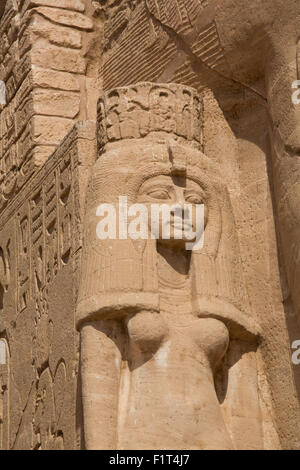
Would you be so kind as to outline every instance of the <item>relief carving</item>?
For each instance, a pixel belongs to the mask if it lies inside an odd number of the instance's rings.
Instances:
[[[9,350],[8,345],[5,339],[0,338],[0,450],[9,450],[9,423],[10,419],[9,412],[9,382],[10,378],[9,373],[10,373],[9,364]]]
[[[0,0],[0,449],[60,450],[65,449],[300,449],[300,372],[296,347],[300,337],[300,204],[299,134],[300,0],[112,0]],[[159,205],[161,210],[154,226],[152,208]],[[184,238],[177,234],[184,227]]]
[[[25,206],[27,210],[24,210],[23,213],[18,214],[18,236],[19,241],[18,245],[19,249],[18,256],[18,312],[22,312],[26,308],[31,297],[30,279],[31,275],[30,258],[30,249],[31,245],[30,230],[28,208]]]
[[[184,86],[144,83],[109,91],[99,102],[99,155],[89,183],[80,292],[77,309],[77,322],[81,337],[81,362],[85,444],[87,449],[172,449],[235,449],[234,438],[227,426],[214,385],[215,375],[233,339],[247,342],[250,350],[257,343],[259,334],[254,321],[247,312],[247,301],[240,268],[240,260],[230,201],[217,165],[202,153],[202,100],[193,89]],[[168,205],[188,203],[205,205],[205,246],[201,251],[186,251],[185,240],[170,239],[146,240],[116,239],[98,240],[97,235],[97,206],[106,203],[117,204],[118,196],[127,196],[129,205],[138,203],[149,206],[160,201]],[[254,426],[255,431],[261,436],[261,424],[258,419]],[[253,407],[259,408],[257,391]]]

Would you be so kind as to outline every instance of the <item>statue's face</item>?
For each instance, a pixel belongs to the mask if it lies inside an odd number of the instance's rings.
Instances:
[[[154,235],[153,230],[153,213],[152,208],[159,204],[163,204],[171,210],[159,212],[159,223],[155,233],[158,235],[158,242],[163,244],[181,247],[188,242],[193,242],[199,238],[201,225],[197,219],[197,214],[196,207],[204,202],[205,197],[204,191],[197,182],[184,176],[159,175],[147,179],[142,185],[139,192],[138,202],[147,205],[149,217],[148,220],[149,231]],[[170,234],[170,236],[165,237],[165,234]]]

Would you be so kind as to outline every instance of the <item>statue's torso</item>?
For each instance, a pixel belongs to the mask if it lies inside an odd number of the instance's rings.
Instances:
[[[160,314],[140,313],[137,317],[132,319],[129,325],[129,336],[132,341],[130,371],[124,371],[121,389],[122,396],[121,417],[118,448],[125,449],[141,448],[149,449],[158,447],[156,442],[160,441],[162,448],[195,449],[232,449],[232,443],[224,422],[219,402],[215,391],[214,380],[214,366],[225,354],[229,341],[227,328],[222,322],[212,319],[199,319],[192,313],[191,290],[191,282],[188,275],[181,274],[171,269],[162,260],[158,268],[159,276]]]

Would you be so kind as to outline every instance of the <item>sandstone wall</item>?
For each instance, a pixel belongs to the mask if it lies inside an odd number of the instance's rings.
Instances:
[[[213,15],[192,35],[195,18],[208,5],[208,1],[184,0],[158,2],[150,0],[99,1],[83,0],[8,0],[0,4],[0,80],[5,82],[7,104],[0,107],[0,336],[6,351],[6,363],[0,365],[0,448],[77,448],[82,447],[80,389],[78,378],[78,340],[74,322],[81,250],[85,192],[90,168],[96,156],[95,143],[96,103],[101,90],[143,81],[176,82],[194,86],[204,97],[204,153],[219,163],[231,196],[243,264],[243,272],[252,316],[260,325],[264,333],[257,359],[266,448],[299,448],[300,425],[299,404],[300,382],[299,367],[292,367],[290,345],[300,334],[288,284],[274,212],[274,192],[271,163],[272,151],[266,98],[259,63],[247,84],[228,73],[228,65]]]
[[[80,423],[80,405],[77,401],[78,351],[74,315],[82,233],[83,195],[89,161],[94,155],[94,124],[86,122],[75,127],[48,161],[29,181],[1,215],[1,248],[2,274],[0,336],[8,346],[7,364],[0,366],[0,377],[3,393],[3,417],[2,448],[23,449],[72,449],[80,445],[80,431],[76,431]]]
[[[0,23],[1,44],[0,57],[0,79],[6,84],[6,106],[0,107],[1,196],[0,211],[24,184],[37,167],[42,165],[73,126],[76,121],[81,119],[95,119],[96,109],[97,93],[89,93],[93,98],[87,99],[88,90],[94,87],[94,71],[88,71],[90,38],[97,27],[86,13],[85,3],[81,0],[67,0],[59,2],[43,0],[39,1],[25,1],[14,2],[8,1]]]

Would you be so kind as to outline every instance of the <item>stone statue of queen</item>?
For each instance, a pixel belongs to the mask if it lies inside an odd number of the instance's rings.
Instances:
[[[87,195],[84,244],[80,287],[77,308],[77,324],[81,339],[80,361],[85,445],[87,449],[234,449],[243,447],[243,435],[250,448],[263,448],[255,352],[259,337],[258,328],[247,312],[247,298],[242,274],[238,244],[230,198],[217,163],[203,154],[203,107],[201,98],[193,88],[175,84],[141,83],[108,91],[98,102],[98,157],[91,174]],[[160,217],[157,233],[152,234],[153,224],[148,220],[149,236],[142,238],[117,235],[106,239],[97,237],[99,207],[115,206],[118,214],[120,195],[130,205],[141,204],[149,209],[154,203],[170,206],[170,218]],[[204,205],[204,243],[201,249],[188,249],[189,231],[199,237],[195,208]],[[174,206],[190,207],[193,215],[187,220],[184,212],[173,210]],[[177,228],[186,228],[181,239],[176,235]],[[170,233],[169,237],[162,236],[165,230]]]

